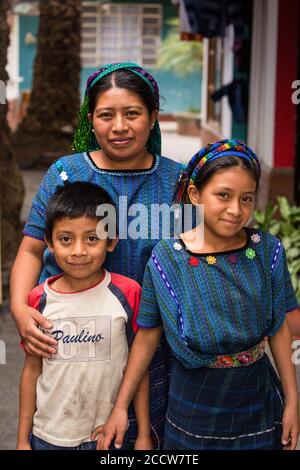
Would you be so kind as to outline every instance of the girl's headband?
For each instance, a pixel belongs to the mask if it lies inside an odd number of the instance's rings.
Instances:
[[[213,144],[209,144],[194,155],[187,166],[186,170],[181,176],[176,186],[174,196],[174,203],[183,203],[188,202],[188,197],[187,190],[190,184],[195,182],[200,172],[207,162],[211,162],[222,157],[235,156],[249,161],[253,163],[257,166],[260,172],[260,163],[255,153],[241,141],[230,139],[219,141]]]
[[[159,111],[159,91],[157,83],[153,76],[148,72],[137,64],[128,62],[101,65],[99,69],[88,77],[86,87],[84,100],[78,114],[78,121],[77,128],[74,135],[73,146],[73,150],[79,152],[90,151],[100,149],[99,145],[92,130],[92,122],[88,119],[89,105],[89,98],[90,92],[97,82],[98,82],[107,75],[121,69],[127,69],[139,76],[149,87],[153,93],[157,109]],[[158,120],[156,120],[154,127],[151,131],[146,146],[149,151],[154,154],[161,154],[161,135]]]

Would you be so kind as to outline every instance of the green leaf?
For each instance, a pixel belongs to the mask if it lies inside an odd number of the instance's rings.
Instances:
[[[299,257],[300,255],[300,249],[298,248],[290,248],[288,252],[288,255],[289,259],[293,259]]]
[[[272,235],[277,236],[279,233],[281,229],[281,225],[280,222],[276,222],[271,225],[270,224],[270,229],[265,231],[269,231]]]
[[[274,205],[269,202],[264,212],[255,210],[253,217],[257,227],[270,233],[278,237],[281,241],[286,252],[288,267],[295,292],[298,301],[300,304],[300,207],[296,206],[291,206],[286,197],[277,197],[278,204]]]
[[[290,205],[286,197],[278,197],[277,199],[281,216],[286,220],[288,220],[290,215],[290,209],[291,211]]]
[[[202,42],[196,41],[183,41],[180,39],[179,28],[179,18],[174,18],[169,21],[172,27],[166,37],[162,42],[157,63],[155,68],[158,69],[170,70],[182,76],[187,75],[202,67]]]
[[[296,274],[292,274],[291,276],[291,280],[294,288],[296,291],[297,287],[298,289],[299,287],[300,282],[298,276]]]
[[[288,237],[285,237],[281,238],[281,241],[283,246],[286,251],[287,251],[291,248],[292,244],[291,239]]]
[[[298,259],[294,260],[288,260],[288,262],[290,270],[291,273],[298,274],[299,271],[300,273],[300,260]]]
[[[283,236],[288,237],[293,235],[294,230],[293,226],[289,223],[282,223],[281,227],[281,231],[283,235]]]
[[[257,228],[259,228],[259,226],[263,225],[265,220],[265,214],[262,212],[258,211],[254,211],[253,216],[255,221],[258,226]]]

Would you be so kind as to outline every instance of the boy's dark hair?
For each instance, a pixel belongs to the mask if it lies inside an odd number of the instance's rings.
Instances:
[[[46,240],[52,244],[52,235],[54,223],[64,218],[72,219],[84,216],[93,219],[100,220],[104,218],[104,215],[100,216],[96,215],[97,207],[103,204],[109,204],[116,208],[109,194],[101,187],[89,182],[75,182],[73,183],[65,182],[63,186],[59,186],[49,200],[46,211],[46,222],[44,231]]]

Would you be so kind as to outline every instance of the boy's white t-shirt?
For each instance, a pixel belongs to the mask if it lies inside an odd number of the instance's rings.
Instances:
[[[52,332],[53,337],[58,340],[58,352],[50,359],[43,359],[42,373],[38,379],[36,393],[36,411],[33,422],[32,434],[54,445],[72,447],[91,440],[91,433],[96,427],[105,423],[112,409],[122,379],[128,356],[128,344],[137,328],[135,322],[138,311],[141,292],[141,287],[133,280],[120,275],[105,271],[104,278],[96,285],[84,291],[73,293],[61,293],[51,289],[51,284],[58,276],[49,279],[42,285],[36,287],[29,295],[29,304],[42,312],[54,325]]]

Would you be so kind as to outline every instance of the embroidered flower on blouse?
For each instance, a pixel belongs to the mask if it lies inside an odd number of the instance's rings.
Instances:
[[[256,254],[254,250],[251,248],[247,248],[246,253],[246,255],[248,259],[252,259],[255,258]]]
[[[68,175],[67,175],[66,171],[62,171],[60,174],[61,179],[64,181],[66,181],[68,179]]]
[[[230,263],[234,265],[237,264],[238,260],[238,256],[236,254],[232,254],[228,256],[228,259]]]
[[[208,256],[207,255],[206,260],[209,265],[212,265],[216,264],[217,260],[216,257],[212,256]]]
[[[197,267],[199,263],[199,259],[195,257],[190,257],[192,258],[189,258],[188,264],[191,266]]]
[[[256,233],[251,236],[251,240],[255,243],[259,243],[260,241],[260,235]]]
[[[178,242],[176,242],[173,244],[173,248],[178,251],[180,251],[182,249],[182,245]]]

